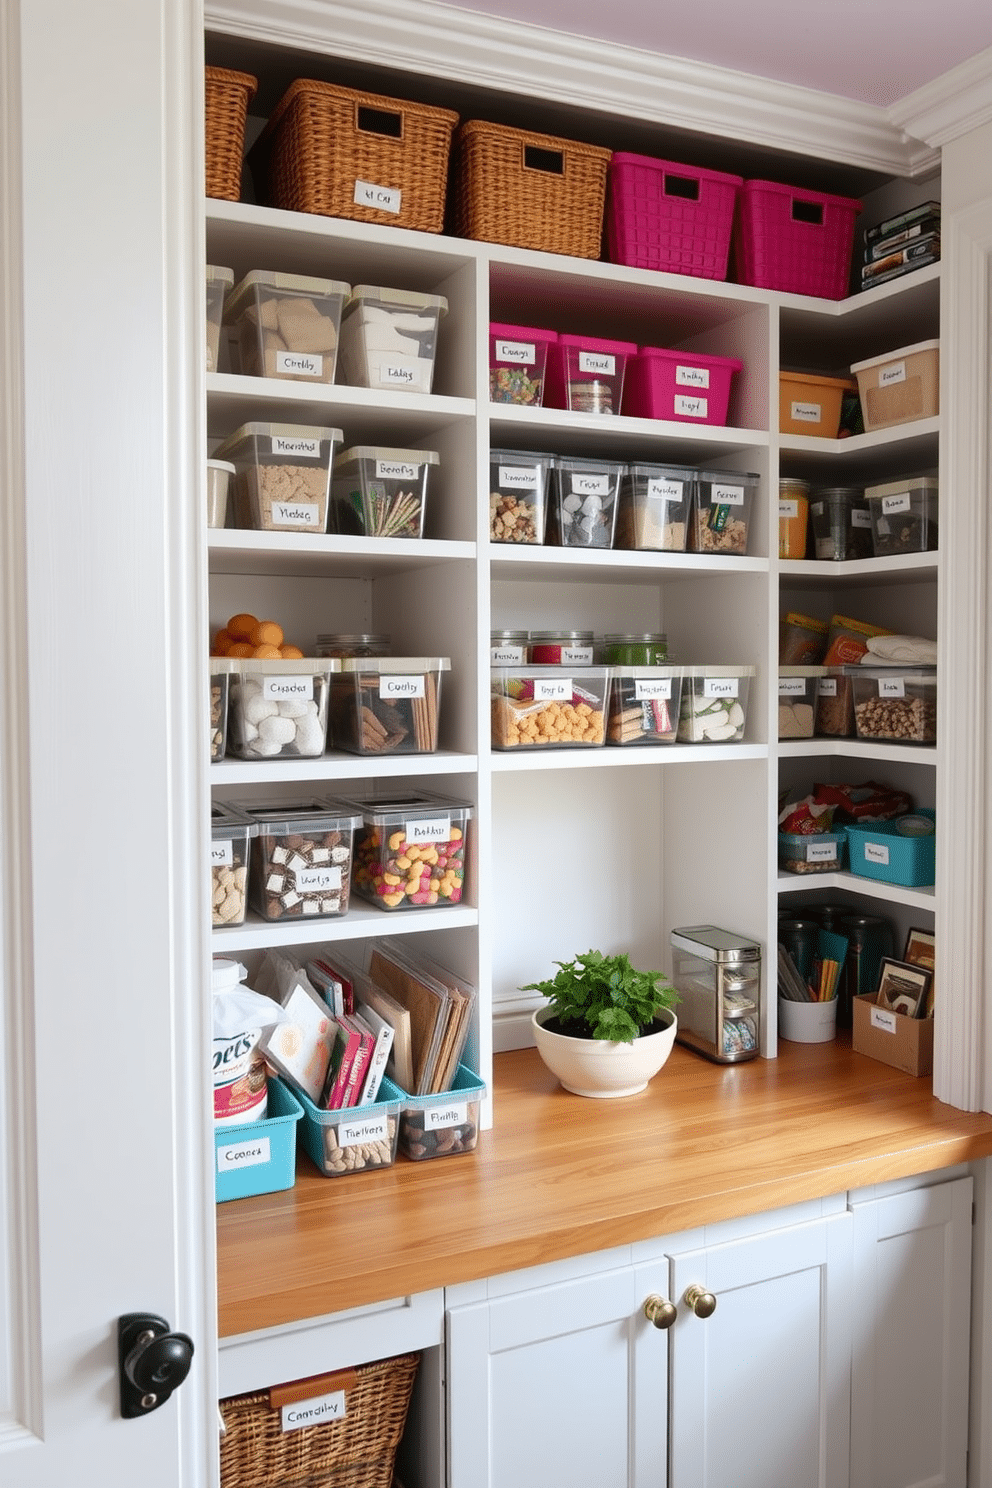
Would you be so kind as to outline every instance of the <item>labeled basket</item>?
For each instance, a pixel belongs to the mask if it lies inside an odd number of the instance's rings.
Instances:
[[[735,271],[738,282],[768,289],[841,300],[848,294],[855,222],[862,205],[859,201],[760,180],[744,180],[733,237]]]
[[[457,114],[449,110],[368,93],[313,80],[296,79],[280,100],[249,156],[259,198],[273,207],[439,233],[443,227],[449,153]]]
[[[396,1452],[402,1437],[420,1356],[412,1352],[344,1370],[221,1400],[219,1409],[226,1429],[220,1438],[221,1488],[391,1488]],[[316,1424],[298,1425],[299,1419],[310,1419]]]
[[[472,119],[460,126],[457,137],[455,176],[455,231],[465,238],[591,259],[600,257],[607,169],[611,154],[609,149]]]
[[[735,203],[743,179],[738,176],[686,166],[631,153],[617,152],[609,163],[609,196],[606,219],[608,254],[612,263],[721,280],[726,280]]]
[[[257,79],[250,74],[209,66],[205,70],[205,138],[206,196],[236,201],[240,199],[241,176],[248,105],[257,90]]]

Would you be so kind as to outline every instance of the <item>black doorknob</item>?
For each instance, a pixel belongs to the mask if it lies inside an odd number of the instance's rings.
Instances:
[[[146,1415],[166,1401],[189,1373],[194,1349],[192,1341],[187,1335],[172,1331],[164,1318],[149,1313],[132,1313],[120,1317],[118,1327],[118,1344],[122,1417],[131,1418]]]

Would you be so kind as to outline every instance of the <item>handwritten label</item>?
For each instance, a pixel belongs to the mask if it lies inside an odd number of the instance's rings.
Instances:
[[[290,455],[296,458],[320,458],[320,439],[273,435],[270,441],[271,453],[275,455]]]
[[[506,466],[499,466],[499,485],[501,489],[537,489],[540,484],[540,467]]]
[[[791,419],[796,422],[820,423],[822,419],[822,408],[820,404],[794,401],[791,404]]]
[[[511,646],[495,646],[490,649],[490,661],[492,666],[515,665],[524,662],[526,648],[520,644]]]
[[[593,647],[563,646],[560,650],[560,659],[558,664],[576,666],[591,665],[593,660]]]
[[[321,378],[323,372],[323,356],[315,353],[304,353],[276,350],[276,374]]]
[[[864,846],[864,853],[865,861],[879,865],[887,866],[890,860],[889,849],[884,843],[876,842],[866,842]]]
[[[570,701],[573,693],[572,678],[534,678],[534,700],[543,702],[552,701]]]
[[[467,1102],[460,1102],[429,1108],[424,1111],[424,1122],[426,1130],[442,1130],[461,1125],[467,1121]]]
[[[821,678],[818,685],[818,692],[820,696],[829,697],[837,697],[837,678]]]
[[[212,842],[210,862],[213,867],[228,867],[233,866],[233,842],[230,838],[219,842]]]
[[[358,179],[355,182],[353,201],[357,205],[396,214],[401,211],[402,193],[400,189],[389,188]]]
[[[897,1030],[897,1014],[890,1010],[872,1006],[870,1010],[870,1023],[872,1027],[888,1034],[895,1034]]]
[[[295,876],[295,887],[298,893],[339,893],[342,886],[342,877],[341,868],[337,866],[323,866],[313,868],[297,869]]]
[[[616,358],[611,355],[580,351],[578,358],[579,371],[583,373],[611,377],[615,375],[616,367]]]
[[[676,364],[675,381],[678,386],[688,386],[708,389],[710,385],[710,373],[708,368],[680,365]]]
[[[667,503],[681,501],[683,497],[684,487],[684,482],[665,479],[648,479],[646,486],[646,491],[648,499]]]
[[[703,683],[703,696],[707,698],[722,698],[729,697],[736,698],[739,693],[739,680],[735,678],[704,678]]]
[[[818,843],[811,840],[806,843],[806,862],[829,862],[837,860],[837,844],[833,842]]]
[[[778,514],[780,519],[789,520],[798,518],[799,512],[798,500],[793,499],[785,499],[778,502]]]
[[[384,699],[399,698],[425,698],[425,675],[384,675],[379,678],[379,696]]]
[[[347,1414],[345,1392],[341,1390],[301,1402],[283,1406],[281,1412],[281,1428],[284,1433],[298,1429],[345,1418]]]
[[[893,678],[880,678],[878,682],[878,697],[897,698],[905,698],[905,679],[901,677]]]
[[[670,700],[672,692],[671,678],[652,680],[635,680],[635,699],[639,701],[664,700]]]
[[[343,1121],[337,1128],[338,1146],[345,1147],[377,1142],[389,1139],[388,1120],[387,1113],[383,1112],[376,1115],[361,1119]]]
[[[879,370],[878,382],[879,388],[906,381],[906,364],[904,360],[887,365]]]
[[[882,512],[887,515],[911,510],[911,500],[910,493],[908,492],[883,497],[881,501]]]
[[[807,681],[802,677],[780,677],[778,689],[780,696],[805,696]]]
[[[536,359],[536,349],[534,343],[522,343],[496,339],[494,353],[496,361],[507,362],[527,366],[535,364]]]
[[[870,529],[872,524],[870,511],[855,508],[850,511],[850,520],[852,528],[857,528]]]
[[[745,489],[741,487],[714,483],[711,487],[711,504],[740,506],[744,504]]]
[[[409,821],[403,825],[407,843],[420,845],[451,841],[451,827],[450,816]]]
[[[313,701],[314,678],[310,674],[302,676],[267,676],[262,678],[262,696],[268,700]]]
[[[417,478],[421,465],[412,463],[381,460],[375,460],[375,474],[377,479],[390,479],[413,480]]]
[[[674,399],[673,407],[676,414],[686,418],[693,418],[706,419],[708,415],[708,399],[701,397],[695,397],[677,394]]]
[[[316,528],[323,525],[320,520],[320,508],[317,504],[297,503],[287,503],[279,501],[272,501],[272,520],[274,525],[298,527],[308,529]]]
[[[400,364],[396,365],[389,363],[385,363],[380,368],[380,382],[391,383],[408,386],[414,385],[418,379],[418,373],[413,367]]]
[[[267,1136],[227,1145],[216,1148],[217,1172],[226,1172],[269,1163],[271,1159],[270,1140]]]
[[[611,491],[611,477],[607,474],[580,474],[573,473],[571,477],[571,493],[582,495],[595,495],[608,496]]]

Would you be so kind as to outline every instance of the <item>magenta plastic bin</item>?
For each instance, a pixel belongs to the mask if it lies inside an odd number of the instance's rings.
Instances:
[[[743,180],[739,176],[698,168],[620,151],[612,156],[609,166],[609,187],[606,221],[608,255],[612,263],[720,280],[726,280],[735,205]]]
[[[733,239],[734,265],[738,282],[775,290],[832,299],[842,299],[848,295],[855,222],[862,205],[859,201],[759,180],[745,180],[741,189]]]
[[[489,332],[490,398],[492,402],[541,407],[543,400],[548,348],[559,339],[556,331],[501,323],[490,322]]]
[[[637,352],[636,343],[563,334],[549,347],[546,382],[546,401],[550,406],[586,413],[620,414],[625,373],[628,359]]]
[[[743,363],[739,359],[642,346],[628,364],[623,402],[623,413],[630,416],[717,425],[726,425],[733,375],[742,369]]]

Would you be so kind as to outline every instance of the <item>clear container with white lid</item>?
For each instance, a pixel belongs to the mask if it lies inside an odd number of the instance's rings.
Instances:
[[[559,546],[607,549],[612,548],[620,485],[626,467],[623,462],[576,457],[555,457],[553,464],[555,496],[549,503],[547,530],[548,541]]]
[[[331,467],[335,446],[341,442],[342,431],[338,428],[253,421],[241,426],[215,449],[213,458],[233,462],[236,472],[234,483],[237,525],[248,529],[323,534],[326,530]]]
[[[251,270],[226,296],[223,320],[237,332],[241,374],[324,384],[334,383],[342,308],[351,288],[349,284],[339,281],[260,269]]]
[[[206,265],[206,372],[216,372],[219,368],[219,358],[220,336],[225,296],[234,281],[234,273],[232,269],[220,266]]]
[[[675,465],[632,463],[626,470],[621,484],[615,540],[618,549],[685,552],[695,470]]]
[[[442,674],[450,670],[450,657],[399,657],[348,657],[336,663],[339,669],[331,684],[330,736],[333,747],[361,755],[415,754],[433,752],[438,748],[438,727]]]
[[[896,664],[876,667],[860,665],[845,666],[844,675],[852,681],[855,724],[859,739],[914,744],[935,744],[937,736],[937,668],[932,666]]]
[[[356,285],[344,307],[341,325],[340,365],[343,376],[349,385],[398,392],[431,393],[433,380],[439,321],[447,311],[447,300],[440,296],[377,286]]]
[[[555,461],[554,456],[535,452],[510,449],[490,449],[489,521],[490,540],[502,543],[543,544],[545,536],[548,488]]]
[[[326,741],[329,678],[341,663],[329,658],[273,659],[236,658],[230,681],[228,753],[244,760],[315,758],[323,754]]]
[[[342,450],[333,460],[331,512],[328,525],[331,532],[371,537],[418,538],[423,536],[430,469],[440,463],[437,451],[362,445]]]
[[[683,666],[683,675],[678,733],[679,743],[725,743],[738,742],[744,739],[750,683],[757,669],[750,665],[714,665]]]
[[[778,673],[778,739],[812,738],[814,734],[819,681],[827,675],[826,666],[808,665],[779,666]]]
[[[866,487],[865,496],[870,517],[873,552],[875,556],[889,556],[914,552],[935,551],[938,547],[938,481],[935,477],[921,475]]]
[[[623,664],[613,667],[606,743],[616,746],[676,743],[679,717],[682,670],[679,666]]]

